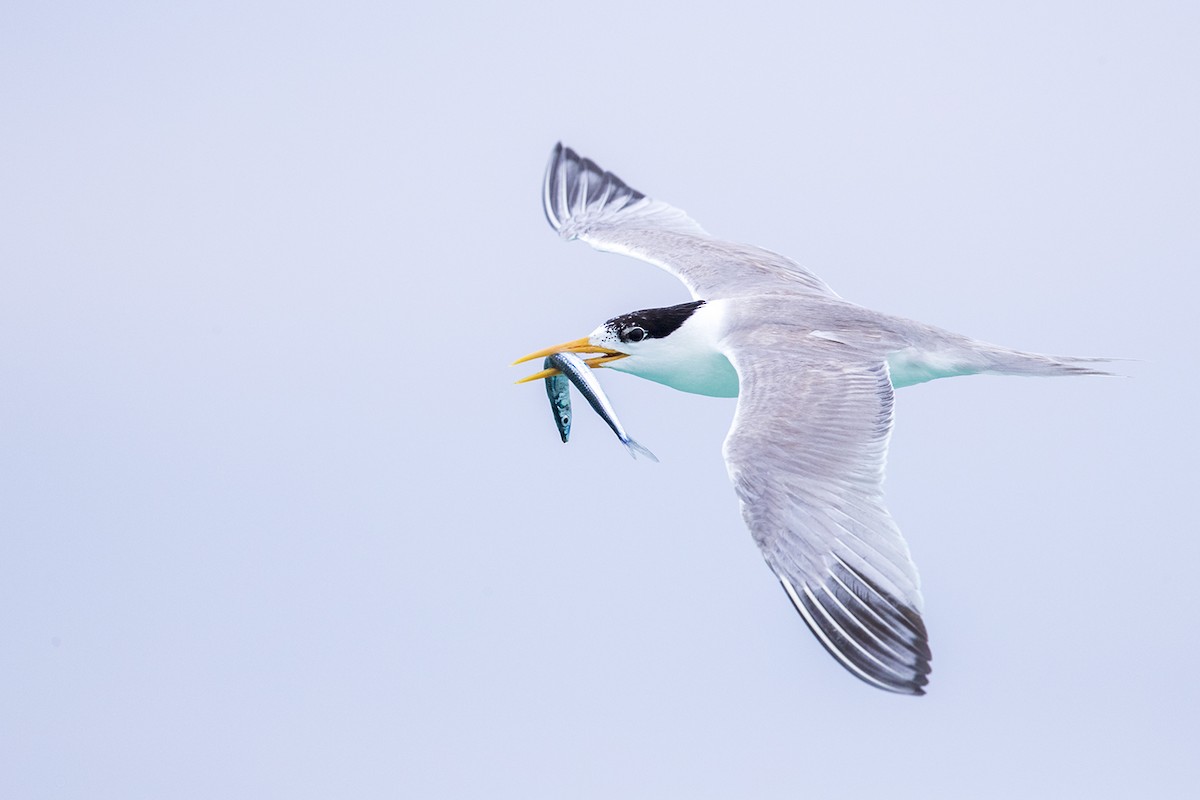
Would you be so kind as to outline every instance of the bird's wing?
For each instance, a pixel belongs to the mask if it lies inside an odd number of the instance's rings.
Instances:
[[[544,179],[543,196],[545,214],[552,227],[566,240],[579,238],[599,250],[625,254],[653,264],[680,278],[695,299],[709,300],[742,295],[772,293],[814,294],[837,297],[820,278],[786,257],[761,248],[714,239],[682,211],[631,188],[619,178],[559,143],[553,150]]]
[[[826,649],[849,671],[869,684],[894,692],[920,695],[929,678],[931,656],[922,619],[919,579],[906,544],[883,503],[882,483],[892,420],[893,391],[885,361],[851,360],[833,342],[785,342],[782,338],[775,344],[751,341],[736,342],[725,352],[739,373],[740,393],[734,422],[723,446],[727,467],[749,529],[799,613]]]

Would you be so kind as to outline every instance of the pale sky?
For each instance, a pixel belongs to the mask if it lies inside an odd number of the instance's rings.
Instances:
[[[431,4],[8,4],[0,14],[0,796],[10,798],[399,798],[1184,797],[1200,781],[1200,664],[1194,349],[1200,241],[1200,9],[1186,3],[863,4]],[[541,386],[516,386],[515,356],[586,333],[611,315],[688,300],[682,285],[644,263],[560,242],[543,220],[539,192],[546,157],[560,139],[646,193],[684,209],[715,235],[777,249],[811,268],[847,299],[1004,345],[1051,353],[1124,357],[1121,379],[957,378],[899,391],[886,491],[921,573],[934,663],[927,697],[895,697],[854,680],[823,651],[788,602],[744,527],[719,452],[735,405],[608,373],[600,375],[625,425],[662,463],[634,462],[581,402],[569,445],[560,444]]]

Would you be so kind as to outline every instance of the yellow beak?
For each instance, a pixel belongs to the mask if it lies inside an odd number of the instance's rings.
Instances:
[[[628,355],[617,351],[592,345],[587,337],[579,339],[539,350],[524,356],[513,362],[514,365],[564,352],[602,354],[598,357],[585,360],[587,365],[594,369],[604,366],[609,362],[623,358]],[[515,383],[524,383],[560,374],[558,369],[545,369],[519,380]]]

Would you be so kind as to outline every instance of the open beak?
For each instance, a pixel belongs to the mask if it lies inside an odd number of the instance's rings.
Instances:
[[[628,355],[617,351],[592,345],[587,337],[579,339],[539,350],[524,356],[513,362],[514,365],[564,352],[568,352],[580,354],[600,354],[598,358],[586,359],[587,366],[594,369],[605,366],[609,362],[623,358]],[[545,369],[517,381],[517,383],[524,383],[560,374],[558,369]]]

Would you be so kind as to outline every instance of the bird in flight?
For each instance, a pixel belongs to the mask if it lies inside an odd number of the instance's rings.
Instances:
[[[819,277],[788,258],[762,248],[713,238],[681,210],[650,198],[560,143],[552,153],[544,179],[543,202],[547,220],[564,240],[580,239],[599,250],[628,255],[662,268],[682,281],[694,299],[679,305],[635,311],[609,319],[585,337],[531,353],[514,363],[565,353],[589,354],[588,365],[624,372],[691,393],[739,399],[722,453],[748,529],[797,611],[826,650],[853,675],[878,688],[902,694],[923,695],[931,662],[918,575],[907,545],[884,503],[882,486],[893,415],[893,389],[945,377],[983,373],[1032,376],[1105,375],[1090,359],[1046,356],[999,347],[904,318],[873,311],[843,300]]]

